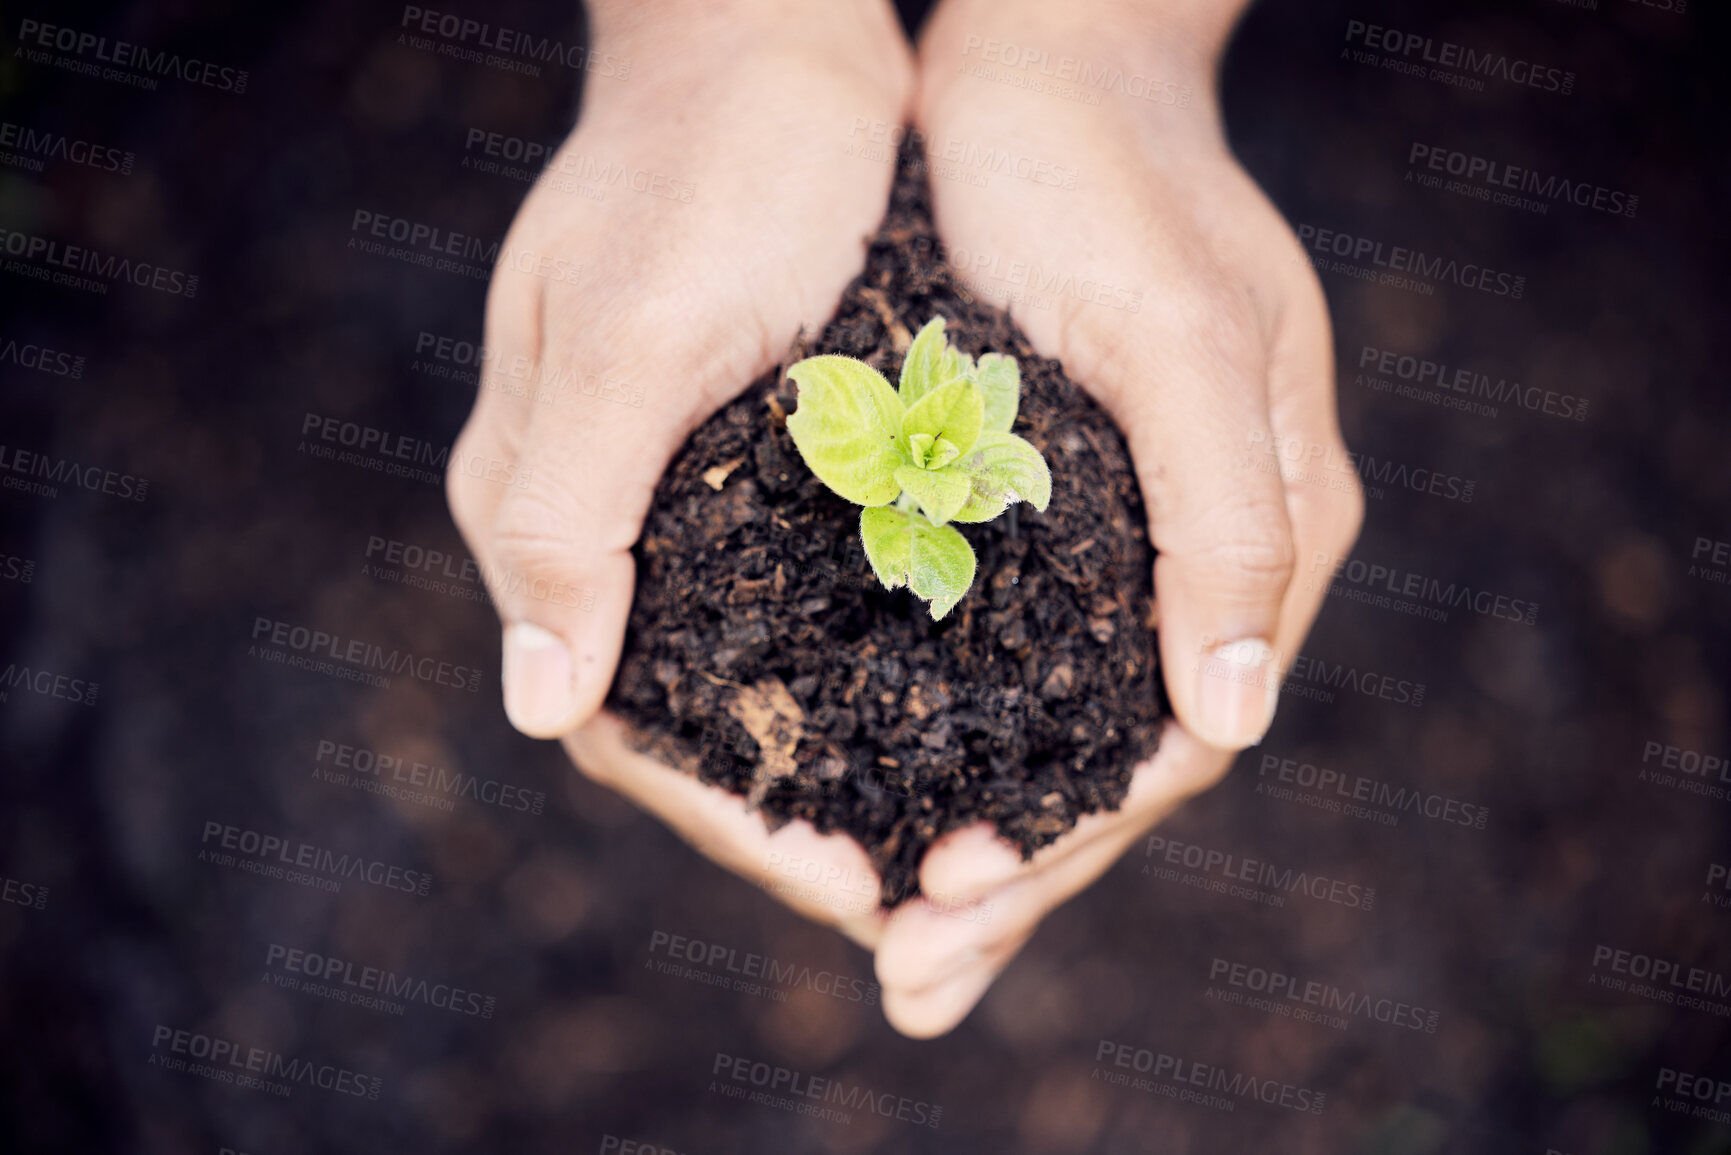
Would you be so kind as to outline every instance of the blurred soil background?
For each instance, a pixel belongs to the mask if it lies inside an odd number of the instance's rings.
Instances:
[[[674,935],[870,988],[871,958],[708,863],[656,823],[570,771],[559,748],[511,733],[497,701],[497,621],[457,575],[428,590],[372,574],[374,538],[465,557],[438,487],[303,452],[308,413],[448,446],[474,394],[435,342],[478,342],[485,278],[429,270],[350,248],[357,211],[399,217],[490,240],[501,237],[528,185],[468,166],[472,130],[556,144],[573,120],[583,74],[553,65],[530,77],[400,42],[404,9],[330,1],[253,7],[182,2],[9,6],[0,36],[0,120],[131,152],[130,173],[61,161],[0,165],[0,227],[198,274],[193,299],[118,283],[101,296],[0,269],[0,444],[149,480],[143,503],[64,486],[56,498],[0,489],[0,585],[0,663],[100,685],[95,704],[0,686],[0,1149],[24,1151],[197,1152],[596,1151],[616,1136],[695,1155],[774,1152],[1658,1153],[1731,1151],[1731,1127],[1667,1109],[1663,1070],[1731,1079],[1731,1019],[1596,986],[1599,946],[1731,974],[1731,911],[1711,900],[1711,866],[1731,862],[1731,802],[1642,779],[1649,744],[1726,755],[1731,588],[1697,545],[1731,540],[1731,469],[1727,469],[1724,12],[1702,3],[1681,14],[1629,0],[1460,4],[1263,0],[1239,30],[1223,83],[1233,145],[1289,219],[1525,276],[1520,300],[1443,284],[1431,296],[1327,273],[1347,442],[1372,457],[1474,481],[1470,503],[1383,484],[1354,558],[1538,605],[1533,626],[1454,608],[1442,622],[1334,596],[1305,651],[1318,667],[1394,679],[1386,697],[1296,681],[1264,746],[1156,834],[1376,891],[1371,910],[1294,894],[1273,907],[1146,875],[1140,850],[1051,918],[962,1028],[934,1043],[899,1038],[874,1007],[797,980],[746,993],[662,971]],[[1478,93],[1356,62],[1343,36],[1355,19],[1573,71],[1570,96],[1497,81]],[[18,49],[30,18],[246,70],[244,95],[170,78],[153,93],[31,60]],[[1093,1079],[1103,1039],[1325,1093],[1318,1116],[1242,1100],[1225,1112]],[[1639,195],[1633,218],[1561,203],[1538,215],[1407,181],[1415,142]],[[477,672],[477,693],[400,676],[380,690],[251,656],[259,617],[432,656]],[[1207,994],[1219,958],[1437,1011],[1435,1034],[1356,1017],[1345,1030],[1223,1003]],[[380,1078],[376,1100],[298,1085],[287,1098],[151,1065],[164,1025]],[[943,1108],[937,1129],[856,1112],[844,1125],[711,1091],[717,1054],[757,1060]],[[198,860],[214,822],[432,875],[425,897],[349,879],[337,894]],[[1489,808],[1484,830],[1406,814],[1392,827],[1257,792],[1270,755]],[[1504,403],[1494,416],[1454,410],[1364,384],[1358,363],[1368,345],[1587,400],[1580,422]],[[278,948],[310,951],[492,998],[490,1018],[409,1000],[401,1016],[286,988]],[[493,782],[491,797],[393,798],[324,779],[321,743],[365,748]],[[579,44],[582,22],[524,0],[447,11]],[[80,376],[23,366],[2,352],[8,340],[84,358]]]

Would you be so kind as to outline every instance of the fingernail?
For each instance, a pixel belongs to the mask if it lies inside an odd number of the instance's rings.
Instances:
[[[1247,638],[1218,647],[1202,661],[1198,674],[1194,732],[1199,739],[1218,748],[1235,750],[1258,744],[1272,723],[1278,699],[1278,672],[1272,667],[1273,650],[1263,638]]]
[[[532,623],[518,622],[507,627],[504,633],[502,671],[505,710],[512,725],[532,737],[555,737],[570,728],[575,702],[574,664],[568,649],[558,636]]]

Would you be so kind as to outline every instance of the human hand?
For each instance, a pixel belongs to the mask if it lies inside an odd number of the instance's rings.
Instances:
[[[865,244],[885,212],[892,171],[850,161],[842,152],[848,127],[860,118],[902,122],[913,80],[908,46],[883,0],[744,0],[721,6],[689,0],[597,0],[589,8],[596,56],[633,62],[628,78],[590,77],[580,122],[528,197],[508,233],[487,299],[484,376],[475,409],[454,448],[448,490],[453,516],[479,562],[505,626],[502,671],[507,716],[532,737],[564,737],[579,767],[656,813],[714,859],[761,880],[768,853],[793,846],[849,869],[870,868],[857,845],[798,823],[771,836],[741,801],[626,750],[615,720],[597,717],[619,660],[635,579],[633,547],[663,469],[688,432],[780,359],[801,329],[819,330],[864,262]],[[796,899],[793,905],[868,940],[878,918]],[[579,185],[622,169],[629,179],[616,183]],[[506,463],[510,471],[469,469],[471,462]]]
[[[1230,154],[1213,99],[1215,61],[1238,7],[1187,0],[1081,0],[1060,6],[1033,0],[947,0],[922,35],[916,124],[933,159],[933,213],[954,267],[975,293],[1009,305],[1037,350],[1054,358],[1112,413],[1126,436],[1149,513],[1162,666],[1179,726],[1167,726],[1157,757],[1137,770],[1122,810],[1090,816],[1027,863],[983,825],[952,833],[929,851],[919,873],[923,891],[991,904],[990,924],[964,923],[912,902],[888,919],[876,955],[886,1014],[905,1034],[942,1034],[961,1020],[1050,910],[1095,880],[1143,831],[1225,774],[1233,752],[1259,741],[1272,721],[1280,680],[1319,610],[1328,582],[1294,580],[1295,560],[1344,556],[1362,520],[1362,492],[1351,469],[1282,477],[1274,447],[1298,446],[1300,459],[1346,460],[1335,415],[1332,340],[1323,293],[1288,226]],[[1030,162],[990,173],[984,185],[962,179],[970,156],[1006,155]],[[936,163],[945,156],[963,157],[951,170]]]

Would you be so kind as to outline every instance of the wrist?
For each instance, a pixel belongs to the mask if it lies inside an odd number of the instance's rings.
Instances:
[[[663,80],[714,74],[757,59],[801,55],[831,60],[836,70],[869,70],[905,85],[910,83],[909,49],[887,0],[662,0],[587,0],[592,51],[635,60],[637,71]]]
[[[1179,118],[1214,132],[1219,129],[1215,95],[1218,66],[1228,38],[1248,0],[1066,0],[1059,6],[1044,0],[943,0],[922,38],[921,61],[928,80],[965,74],[971,69],[1009,84],[1011,78],[1071,85],[1085,104],[1115,99],[1199,114]]]

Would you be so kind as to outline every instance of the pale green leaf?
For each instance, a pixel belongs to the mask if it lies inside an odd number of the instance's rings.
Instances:
[[[924,468],[936,439],[930,433],[916,433],[907,437],[907,441],[910,459],[914,465]]]
[[[905,406],[912,406],[939,383],[938,370],[947,347],[944,329],[946,324],[941,316],[935,316],[923,327],[911,342],[901,367],[898,389],[900,398]]]
[[[928,433],[916,433],[907,437],[909,456],[914,465],[926,469],[939,469],[955,461],[961,454],[962,450],[946,437],[934,437]]]
[[[952,526],[933,526],[923,517],[887,507],[862,509],[861,535],[866,554],[880,582],[888,589],[909,585],[913,592],[929,602],[933,620],[942,619],[966,593],[975,577],[976,561],[972,548]]]
[[[804,460],[818,478],[846,500],[866,506],[881,506],[895,499],[900,489],[894,479],[894,471],[909,459],[900,427],[905,413],[901,402],[884,377],[864,362],[838,355],[825,355],[804,359],[787,370],[799,387],[797,410],[787,418],[787,427]]]
[[[1018,436],[1003,432],[983,432],[972,450],[951,468],[964,471],[969,478],[971,491],[968,501],[949,519],[966,523],[987,522],[999,516],[1012,502],[1026,501],[1042,512],[1047,508],[1051,493],[1051,480],[1048,467],[1035,447]]]
[[[938,437],[928,450],[922,467],[933,470],[941,469],[961,457],[962,450],[946,437]]]
[[[984,404],[983,431],[1009,433],[1018,410],[1020,397],[1020,375],[1018,362],[1012,357],[995,353],[987,353],[981,357],[976,368],[975,379],[982,393]]]
[[[947,346],[940,360],[933,384],[934,388],[951,380],[964,377],[971,377],[975,371],[975,362],[972,356],[952,346]]]
[[[930,602],[930,612],[933,620],[941,620],[964,596],[974,580],[977,565],[974,551],[963,536],[949,525],[914,530],[909,585],[913,592]]]
[[[905,465],[895,470],[895,479],[904,491],[918,501],[923,512],[934,525],[941,525],[950,520],[972,498],[973,484],[969,475],[955,466],[942,469],[924,469],[911,465]]]
[[[902,420],[902,432],[909,438],[919,434],[930,434],[934,440],[945,438],[965,454],[979,437],[983,419],[983,398],[978,387],[971,381],[964,379],[948,383],[933,390],[907,410]]]
[[[911,516],[893,507],[867,507],[862,510],[860,528],[862,543],[875,575],[886,588],[893,589],[906,585],[910,567],[911,531]]]

